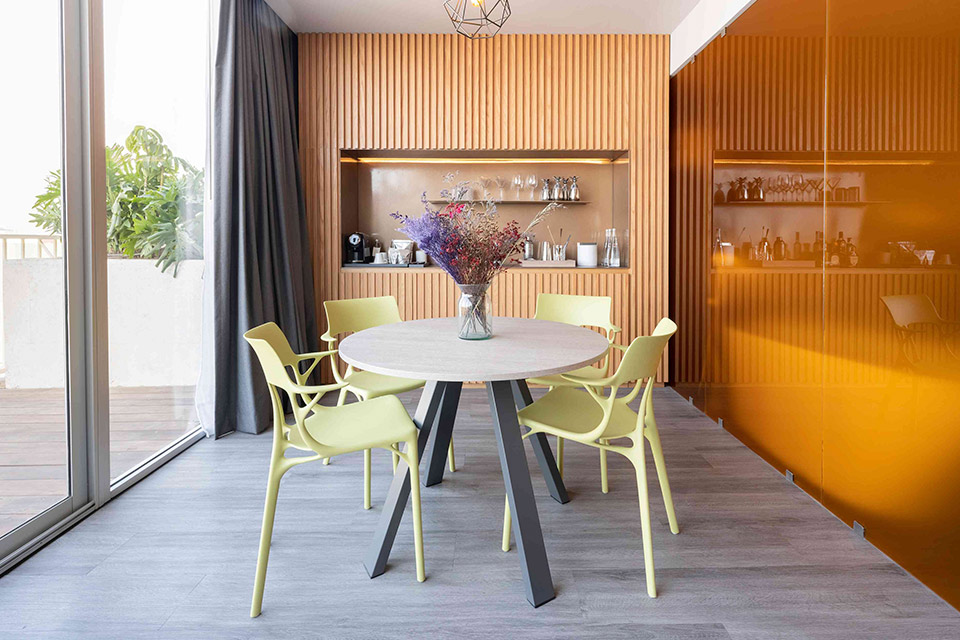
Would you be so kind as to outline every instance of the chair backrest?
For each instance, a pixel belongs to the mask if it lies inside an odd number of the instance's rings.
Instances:
[[[343,333],[361,331],[365,329],[388,324],[398,323],[402,321],[396,299],[392,296],[375,297],[340,300],[329,300],[324,302],[328,329],[327,333],[331,338]]]
[[[286,367],[297,367],[298,360],[287,339],[278,326],[272,322],[268,322],[251,329],[244,333],[244,337],[254,350],[257,356],[265,376],[269,384],[289,391],[295,383],[291,378]]]
[[[662,318],[651,335],[636,337],[627,348],[616,371],[613,375],[613,384],[619,386],[634,380],[640,381],[654,376],[667,343],[677,330],[677,325],[671,320],[667,318]]]
[[[612,326],[611,315],[612,299],[607,296],[592,296],[561,294],[539,293],[537,299],[537,304],[534,319],[554,321],[579,326],[590,326],[599,327],[609,331]]]
[[[931,299],[926,294],[915,294],[913,295],[890,295],[881,297],[895,324],[902,329],[908,328],[910,324],[923,323],[929,323],[938,324],[942,321]]]

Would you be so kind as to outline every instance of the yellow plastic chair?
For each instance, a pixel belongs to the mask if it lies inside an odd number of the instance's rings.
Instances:
[[[331,349],[335,349],[338,336],[345,333],[353,333],[377,326],[401,322],[398,305],[394,296],[378,297],[324,301],[328,329],[321,337]],[[336,358],[331,358],[332,373],[336,381],[344,384],[338,399],[338,406],[344,404],[348,393],[353,394],[360,402],[380,397],[398,394],[422,387],[425,381],[389,376],[355,369],[350,365],[342,375]],[[371,509],[371,451],[364,451],[364,509]],[[448,459],[451,472],[456,471],[452,438],[448,450]],[[395,472],[398,460],[394,453],[393,466]],[[329,457],[323,463],[329,465]]]
[[[597,327],[606,331],[607,337],[611,344],[621,329],[611,322],[612,299],[607,296],[591,296],[539,293],[537,299],[537,304],[534,318],[587,327]],[[569,373],[578,377],[595,380],[608,376],[609,355],[597,366],[586,366]],[[575,387],[579,385],[559,375],[528,379],[526,382],[546,386],[551,389],[559,387]],[[564,469],[563,439],[557,437],[557,466],[562,477]],[[605,453],[601,450],[601,480],[603,493],[608,493]]]
[[[278,325],[267,323],[245,332],[244,337],[256,352],[268,384],[273,406],[273,443],[251,611],[251,618],[260,614],[280,481],[284,474],[294,466],[332,456],[375,448],[383,448],[403,457],[409,466],[414,527],[417,580],[425,580],[418,464],[417,429],[397,397],[386,396],[360,403],[335,407],[325,407],[317,404],[325,392],[342,389],[346,383],[307,386],[303,383],[324,357],[334,357],[335,350],[295,355]],[[285,392],[293,411],[294,424],[287,423],[281,400],[281,391]],[[289,449],[315,452],[313,456],[287,458],[284,453]],[[306,360],[314,360],[302,374],[299,364]],[[406,450],[399,450],[397,442],[406,443]]]
[[[568,380],[584,387],[585,391],[570,387],[558,387],[518,412],[519,423],[531,429],[525,438],[536,432],[551,434],[625,456],[635,467],[638,488],[647,588],[649,597],[656,597],[644,440],[649,443],[654,458],[671,532],[678,535],[679,530],[667,476],[659,434],[654,416],[652,397],[653,380],[664,348],[677,328],[674,322],[664,317],[658,324],[651,336],[638,337],[627,347],[617,347],[625,353],[614,375],[600,379],[563,374]],[[509,509],[504,509],[503,550],[509,551],[511,519]],[[634,387],[626,396],[617,397],[618,387],[635,380]],[[642,390],[639,413],[635,413],[628,405]],[[630,444],[610,444],[611,440],[628,439]],[[605,396],[604,389],[610,387],[610,394]]]

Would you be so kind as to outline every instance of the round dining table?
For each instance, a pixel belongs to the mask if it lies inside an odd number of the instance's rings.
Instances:
[[[375,327],[352,334],[341,342],[338,355],[355,369],[426,381],[414,419],[419,430],[418,447],[421,462],[426,461],[426,471],[420,475],[423,486],[434,486],[442,480],[463,382],[482,382],[486,385],[496,441],[528,600],[535,607],[553,599],[555,595],[516,410],[533,402],[525,379],[568,372],[596,362],[606,355],[610,344],[604,336],[590,329],[544,320],[497,317],[493,319],[493,338],[474,341],[458,338],[456,317],[409,321]],[[401,459],[390,488],[370,550],[363,560],[370,578],[383,574],[410,492],[409,469]],[[570,501],[545,435],[540,433],[529,438],[551,496],[561,504]]]

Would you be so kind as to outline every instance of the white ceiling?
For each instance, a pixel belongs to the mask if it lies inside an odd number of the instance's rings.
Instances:
[[[501,33],[670,33],[691,10],[699,0],[510,0],[512,13]],[[269,4],[295,32],[382,32],[405,33],[445,33],[453,31],[440,0],[266,0]]]

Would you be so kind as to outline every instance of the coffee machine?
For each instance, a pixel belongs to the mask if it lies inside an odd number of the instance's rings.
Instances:
[[[356,232],[347,236],[344,241],[344,264],[360,264],[370,262],[370,250],[367,245],[366,237],[361,232]]]

